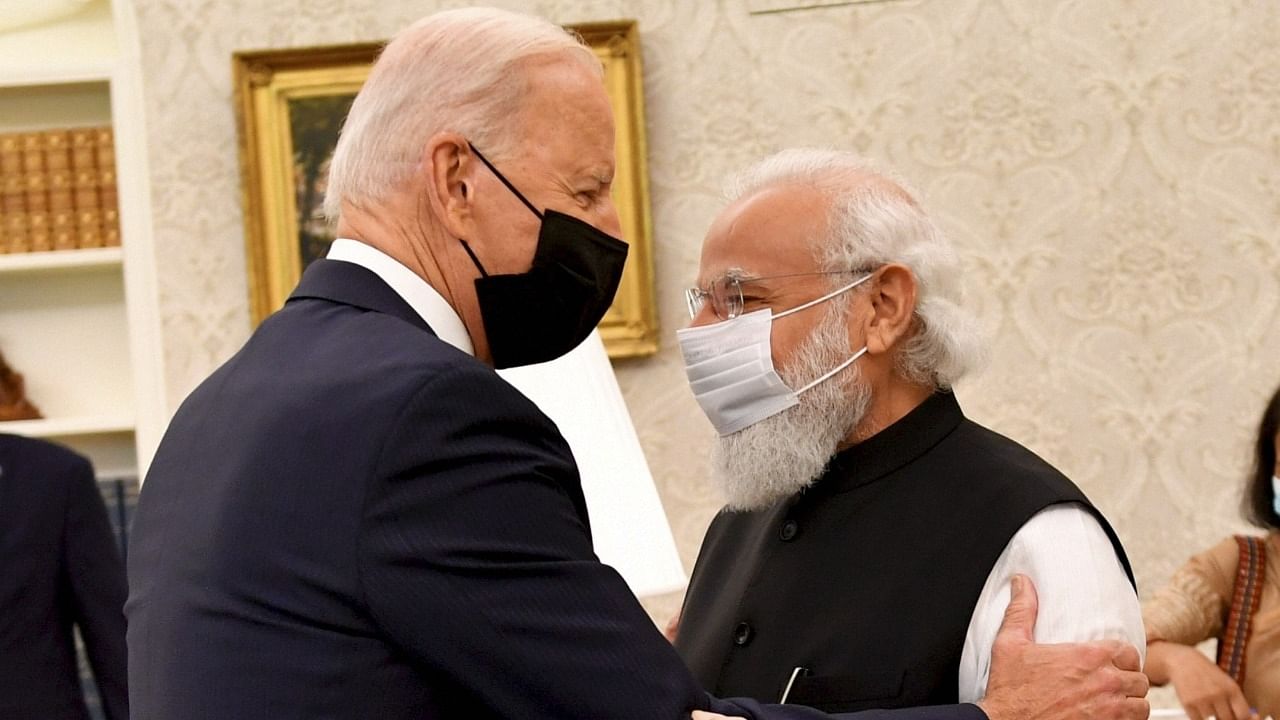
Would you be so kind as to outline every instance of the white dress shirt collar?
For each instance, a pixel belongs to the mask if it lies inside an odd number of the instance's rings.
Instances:
[[[353,239],[339,238],[333,242],[327,255],[327,259],[352,263],[372,271],[389,286],[426,322],[441,340],[470,355],[474,355],[474,349],[468,332],[459,315],[429,283],[392,257],[365,243]]]

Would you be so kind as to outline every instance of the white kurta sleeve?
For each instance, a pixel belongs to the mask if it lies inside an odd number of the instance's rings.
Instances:
[[[1026,574],[1035,584],[1040,604],[1034,636],[1039,643],[1080,642],[1114,638],[1133,644],[1145,658],[1145,635],[1138,598],[1108,537],[1094,516],[1077,504],[1053,506],[1035,515],[1015,534],[994,565],[974,609],[964,645],[959,672],[959,702],[974,702],[985,696],[990,671],[992,646],[1011,596],[1010,581],[1014,574]]]

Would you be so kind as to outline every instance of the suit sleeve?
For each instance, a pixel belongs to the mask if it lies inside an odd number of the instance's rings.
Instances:
[[[594,557],[577,472],[568,448],[551,423],[503,381],[482,368],[460,368],[429,381],[403,409],[385,445],[365,502],[359,557],[364,598],[381,630],[428,675],[453,686],[494,716],[506,718],[686,718],[693,708],[752,718],[824,718],[814,710],[712,699],[701,690],[616,572]],[[934,715],[904,714],[895,718],[981,719],[960,707]]]
[[[123,609],[127,592],[124,572],[105,506],[90,465],[82,459],[69,471],[67,513],[63,542],[66,574],[79,628],[100,695],[107,720],[128,720],[128,697],[126,677],[126,623]]]

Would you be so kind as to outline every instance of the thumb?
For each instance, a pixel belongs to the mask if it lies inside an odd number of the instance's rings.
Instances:
[[[1023,641],[1029,643],[1034,642],[1034,631],[1038,610],[1038,599],[1034,585],[1025,575],[1015,575],[1011,582],[1012,593],[998,636],[1005,639]]]
[[[663,634],[669,642],[673,644],[677,641],[682,613],[678,613],[671,617],[663,630]]]

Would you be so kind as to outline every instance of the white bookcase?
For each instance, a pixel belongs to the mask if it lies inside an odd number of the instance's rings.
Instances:
[[[27,394],[46,417],[40,420],[0,422],[0,431],[46,438],[69,446],[91,457],[100,475],[144,473],[168,418],[164,384],[139,57],[134,14],[131,0],[89,0],[71,14],[40,24],[6,30],[0,17],[0,133],[109,124],[114,128],[122,247],[19,254],[0,254],[0,350],[26,381]]]

